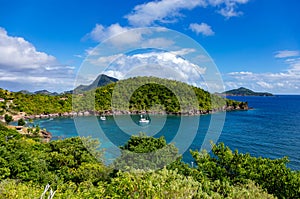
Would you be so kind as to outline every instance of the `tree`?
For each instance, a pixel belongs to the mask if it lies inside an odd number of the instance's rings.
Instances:
[[[124,146],[120,147],[122,153],[120,157],[115,160],[114,165],[115,168],[121,170],[129,170],[133,169],[148,170],[153,170],[162,168],[175,161],[179,157],[178,150],[173,143],[168,145],[164,137],[156,138],[147,136],[142,133],[138,135],[133,135]]]
[[[7,124],[8,124],[13,121],[13,120],[12,116],[11,116],[7,114],[5,114],[5,120]]]
[[[24,126],[26,123],[23,118],[22,118],[18,120],[18,126]]]

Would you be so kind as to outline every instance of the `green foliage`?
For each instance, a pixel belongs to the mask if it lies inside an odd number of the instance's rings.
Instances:
[[[241,154],[236,151],[232,152],[225,144],[213,145],[213,156],[205,152],[192,151],[196,166],[192,168],[178,158],[170,164],[157,170],[151,170],[151,166],[144,169],[143,164],[151,165],[150,159],[156,164],[161,166],[162,159],[169,160],[175,153],[177,156],[177,149],[171,144],[167,144],[164,138],[154,138],[141,134],[133,137],[122,147],[123,151],[138,154],[149,154],[165,149],[164,156],[153,156],[149,159],[145,158],[139,165],[129,165],[127,172],[123,170],[116,172],[101,162],[102,152],[98,150],[100,144],[97,140],[76,137],[44,143],[37,139],[22,136],[16,131],[0,125],[0,198],[39,198],[44,191],[45,185],[50,184],[52,189],[56,191],[54,198],[70,198],[74,199],[89,198],[233,198],[237,199],[250,198],[300,198],[300,173],[286,168],[287,158],[275,160],[252,157],[248,154]],[[139,161],[126,153],[121,155],[132,158],[130,162]],[[124,159],[120,159],[115,161],[122,166]],[[44,198],[48,198],[48,192]]]
[[[5,118],[4,116],[5,120],[5,122],[8,124],[13,121],[13,119],[11,115],[5,114]]]
[[[13,101],[10,105],[9,103],[9,107],[8,111],[13,113],[24,112],[29,115],[40,114],[59,113],[70,112],[72,109],[72,96],[71,94],[67,94],[56,96],[52,96],[40,94],[24,94],[20,92],[5,92],[5,90],[1,89],[0,90],[0,94],[4,95],[5,99],[9,99]],[[4,108],[3,106],[2,109]]]
[[[54,141],[46,144],[34,139],[23,137],[13,130],[0,130],[1,135],[0,160],[0,180],[8,178],[21,180],[25,182],[33,182],[42,184],[49,183],[58,185],[57,184],[69,181],[79,183],[88,180],[96,184],[100,179],[104,179],[108,174],[109,168],[106,168],[101,162],[102,153],[92,149],[89,152],[88,148],[99,146],[98,141],[87,139],[83,139],[85,145],[79,137],[62,140]],[[7,135],[11,137],[10,139],[6,140]]]
[[[144,134],[141,134],[137,136],[132,136],[129,140],[124,146],[120,147],[122,149],[121,153],[122,153],[120,157],[115,160],[114,164],[113,164],[115,168],[123,170],[139,169],[148,170],[153,170],[162,168],[167,165],[175,161],[178,156],[178,149],[172,144],[167,144],[164,137],[158,138],[149,137]]]
[[[0,94],[6,99],[11,99],[12,103],[2,105],[0,108],[1,113],[10,112],[13,114],[24,112],[28,115],[34,115],[56,113],[62,113],[74,111],[99,111],[101,112],[113,110],[126,111],[139,111],[144,110],[152,112],[187,113],[201,111],[201,113],[208,113],[211,111],[223,110],[227,103],[236,103],[236,107],[242,106],[240,102],[230,101],[201,89],[178,81],[163,79],[152,77],[135,77],[113,83],[78,94],[65,94],[57,96],[53,96],[40,94],[26,94],[19,92],[13,93],[0,89]]]
[[[15,180],[4,180],[0,182],[0,198],[5,199],[10,199],[14,198],[19,199],[28,199],[39,198],[42,193],[41,187],[39,186],[34,185],[31,183],[25,184],[27,183],[21,183]]]
[[[213,145],[213,156],[211,156],[205,152],[199,152],[195,151],[191,152],[197,164],[197,171],[193,176],[198,180],[208,179],[213,181],[218,180],[221,182],[227,182],[231,184],[244,183],[248,180],[250,180],[260,185],[264,189],[268,190],[268,193],[273,194],[279,198],[300,198],[300,183],[299,172],[292,171],[285,166],[289,159],[285,158],[272,160],[267,158],[260,158],[252,157],[248,154],[241,154],[236,151],[233,152],[221,142],[219,145]]]
[[[139,171],[123,172],[119,172],[117,176],[112,181],[108,186],[106,191],[108,198],[192,198],[196,195],[199,185],[199,183],[190,177],[186,177],[179,174],[176,171],[168,170],[165,168],[156,172],[152,171],[151,172]]]
[[[24,119],[22,118],[18,120],[18,126],[24,126],[26,123]]]

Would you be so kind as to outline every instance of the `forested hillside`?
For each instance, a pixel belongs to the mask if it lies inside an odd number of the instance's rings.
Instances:
[[[228,110],[233,110],[248,109],[247,103],[225,99],[196,87],[194,87],[178,81],[148,77],[136,77],[103,86],[92,90],[77,94],[64,94],[56,96],[52,96],[43,94],[30,94],[19,92],[10,92],[6,90],[0,89],[0,98],[4,99],[0,103],[0,115],[8,114],[12,115],[22,113],[29,115],[60,113],[75,111],[96,111],[100,112],[107,111],[121,111],[125,110],[132,111],[150,111],[154,112],[161,111],[168,113],[181,113],[185,114],[189,113],[193,114],[210,113],[211,111]]]
[[[208,113],[212,111],[225,110],[248,110],[248,105],[244,102],[239,102],[223,98],[208,92],[200,88],[194,87],[178,81],[163,79],[152,77],[137,77],[119,81],[116,83],[110,84],[85,93],[85,95],[76,95],[74,99],[74,109],[80,111],[93,109],[93,101],[95,98],[95,110],[100,111],[122,110],[133,111],[150,111],[155,112],[163,110],[168,113]]]

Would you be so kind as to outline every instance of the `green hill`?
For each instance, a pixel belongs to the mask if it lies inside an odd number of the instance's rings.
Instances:
[[[128,111],[132,112],[137,111],[147,111],[155,113],[160,112],[175,114],[204,114],[217,111],[248,109],[247,103],[242,102],[238,102],[220,97],[203,90],[178,81],[163,79],[152,77],[137,77],[119,81],[117,83],[112,83],[87,91],[76,94],[62,94],[55,96],[40,94],[28,94],[20,92],[9,92],[0,88],[0,95],[5,101],[0,103],[0,115],[8,114],[15,115],[22,112],[28,115],[59,113],[75,111],[95,111],[99,112],[110,111]]]
[[[229,100],[210,93],[200,88],[194,87],[182,82],[154,77],[136,77],[123,80],[121,80],[117,83],[113,83],[96,89],[89,92],[86,92],[84,96],[80,95],[76,95],[74,98],[74,107],[76,111],[91,110],[93,107],[93,101],[95,98],[95,110],[100,111],[128,111],[132,112],[139,111],[148,111],[154,113],[161,112],[162,110],[167,113],[184,114],[199,114],[230,109],[230,110],[237,109],[248,109],[247,103]]]
[[[273,94],[265,92],[255,92],[249,89],[242,87],[240,87],[240,88],[227,91],[222,94],[225,94],[231,96],[273,96]]]

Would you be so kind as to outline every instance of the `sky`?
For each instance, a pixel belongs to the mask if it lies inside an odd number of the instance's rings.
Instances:
[[[214,62],[220,73],[226,90],[243,86],[256,91],[265,91],[277,94],[300,94],[300,2],[296,0],[165,0],[146,1],[142,0],[75,0],[71,1],[45,0],[25,0],[21,1],[11,0],[0,0],[0,87],[13,91],[25,90],[34,91],[44,89],[54,92],[60,92],[72,89],[83,62],[93,53],[92,49],[115,35],[138,28],[159,27],[176,31],[185,35],[200,44]],[[125,63],[139,63],[153,60],[153,57],[161,59],[156,63],[165,64],[170,55],[165,52],[149,53],[145,55],[127,55]],[[179,57],[187,54],[178,54],[169,61],[184,74],[187,65],[192,66],[196,64]],[[145,33],[136,32],[126,36],[126,41],[136,42],[137,40],[145,42]],[[165,38],[161,40],[154,40],[161,45],[172,43]],[[122,79],[121,71],[114,71],[109,74]],[[106,58],[115,58],[117,54],[109,54]],[[116,41],[124,44],[124,39]],[[184,51],[183,47],[180,52]]]

